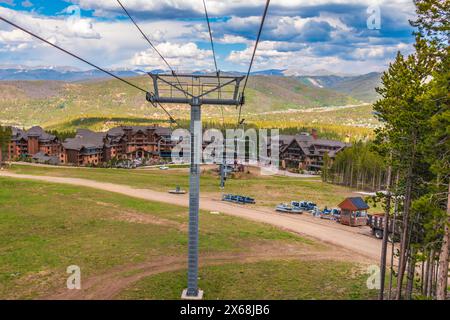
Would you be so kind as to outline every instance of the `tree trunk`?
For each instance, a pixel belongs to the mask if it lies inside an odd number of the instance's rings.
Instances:
[[[434,250],[432,250],[430,256],[430,261],[428,275],[428,279],[427,292],[426,296],[429,297],[433,296],[432,295],[433,282],[434,268]]]
[[[380,266],[380,285],[379,300],[383,300],[384,298],[385,279],[386,273],[386,268],[387,248],[388,244],[389,226],[389,221],[391,205],[391,196],[390,189],[392,173],[392,166],[389,164],[386,185],[387,185],[386,206],[385,211],[384,228],[382,246]]]
[[[425,261],[422,261],[421,266],[420,284],[420,291],[423,296],[424,294],[423,295],[424,290],[424,284],[425,268]]]
[[[403,226],[400,249],[399,268],[397,283],[398,285],[396,297],[397,301],[401,299],[402,287],[405,269],[406,269],[406,256],[408,249],[408,244],[409,220],[409,216],[411,204],[412,190],[413,168],[415,164],[415,160],[416,146],[417,141],[415,132],[413,132],[413,141],[411,159],[408,165],[407,173],[406,178],[406,185],[403,218]]]
[[[408,268],[407,276],[406,297],[407,300],[411,300],[414,286],[414,282],[415,270],[416,264],[415,251],[414,249],[411,249],[410,254]]]
[[[353,167],[354,169],[353,165],[353,161],[351,164],[350,177],[350,187],[354,186],[353,185]]]
[[[449,184],[448,196],[447,209],[447,220],[445,226],[445,230],[441,250],[439,258],[439,266],[437,283],[436,294],[436,300],[445,300],[447,296],[447,290],[449,257],[449,247],[450,235],[449,231],[450,217],[450,182]]]
[[[390,271],[389,290],[389,294],[388,299],[391,300],[392,294],[393,281],[394,271],[394,266],[395,244],[395,233],[397,221],[398,208],[399,202],[399,195],[398,188],[400,176],[400,173],[397,169],[395,187],[394,211],[394,215],[392,223],[392,229],[393,235],[391,245],[391,252]]]
[[[436,260],[435,265],[434,283],[433,292],[433,297],[436,297],[437,288],[437,284],[439,268],[439,262],[440,261]]]
[[[367,174],[365,169],[363,173],[362,186],[362,190],[365,190],[365,182],[366,184]]]
[[[399,265],[398,275],[397,282],[397,290],[396,299],[399,300],[401,299],[402,287],[405,269],[406,269],[406,260],[408,241],[408,233],[410,232],[409,227],[409,213],[411,190],[411,178],[408,177],[406,190],[405,195],[405,200],[403,216],[403,227],[402,231],[400,248]]]
[[[381,189],[382,179],[382,168],[380,168],[380,170],[378,180],[378,191],[382,190]]]
[[[372,191],[376,191],[375,188],[376,175],[376,171],[374,170],[372,177]]]
[[[422,281],[424,282],[423,286],[422,293],[424,296],[428,296],[428,289],[430,273],[430,257],[431,253],[428,253],[424,268],[425,268],[424,280]]]

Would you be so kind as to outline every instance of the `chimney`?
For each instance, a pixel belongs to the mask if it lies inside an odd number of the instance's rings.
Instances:
[[[318,139],[318,134],[317,129],[312,129],[312,134],[311,134],[314,140]]]

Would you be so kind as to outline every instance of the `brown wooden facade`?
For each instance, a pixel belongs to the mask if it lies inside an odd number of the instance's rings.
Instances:
[[[105,133],[99,133],[86,130],[78,130],[76,138],[68,139],[63,143],[63,152],[61,156],[61,162],[81,166],[96,166],[114,159],[120,160],[127,159],[131,160],[138,159],[158,159],[163,156],[169,156],[173,146],[171,140],[171,133],[169,129],[160,127],[150,126],[144,127],[135,126],[131,127],[120,127],[114,128]]]
[[[294,136],[280,136],[280,160],[282,168],[293,168],[311,171],[319,171],[323,168],[325,154],[327,154],[332,162],[338,153],[350,145],[339,141],[320,139],[318,139],[316,135],[302,134]]]
[[[34,154],[42,153],[51,156],[59,156],[61,152],[61,143],[56,136],[47,133],[40,127],[36,126],[31,128],[28,130],[23,130],[16,128],[12,128],[12,137],[8,147],[8,160],[12,161],[25,158],[31,158]]]

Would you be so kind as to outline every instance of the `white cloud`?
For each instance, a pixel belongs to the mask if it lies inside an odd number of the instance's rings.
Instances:
[[[395,45],[389,46],[384,45],[384,46],[369,46],[362,48],[356,48],[351,55],[354,58],[359,60],[380,59],[386,58],[387,56],[391,56],[395,54],[399,51],[406,52],[411,52],[412,46],[404,43],[400,43]]]
[[[301,68],[339,70],[345,68],[356,70],[360,67],[362,72],[382,69],[398,50],[409,50],[410,46],[399,39],[378,33],[355,28],[354,18],[360,22],[361,17],[348,17],[348,13],[335,13],[320,9],[304,15],[304,8],[321,5],[371,5],[377,0],[272,0],[268,18],[256,58],[255,70],[268,68],[291,69]],[[88,18],[70,19],[74,12],[67,9],[66,16],[46,17],[35,12],[15,11],[0,6],[0,15],[4,16],[96,64],[106,67],[129,68],[138,67],[146,69],[165,68],[164,64],[158,56],[148,45],[129,20]],[[202,49],[209,41],[206,24],[202,19],[174,19],[179,11],[187,17],[203,18],[203,8],[200,0],[122,0],[123,4],[132,11],[144,31],[175,68],[205,69],[212,68],[211,51]],[[224,70],[244,70],[250,60],[256,34],[265,0],[206,0],[211,17],[229,17],[212,23],[213,32],[219,55],[219,67]],[[0,63],[26,63],[44,65],[54,64],[84,66],[71,58],[31,38],[25,34],[0,22]],[[71,0],[87,9],[95,9],[98,16],[113,17],[123,13],[115,0]],[[411,0],[378,1],[389,7],[389,12],[383,11],[382,15],[399,16],[399,23],[406,24],[411,12]],[[223,51],[227,46],[236,49],[229,54]],[[325,28],[311,28],[311,23]],[[237,51],[243,44],[247,49]],[[3,52],[16,52],[9,56]],[[361,10],[362,20],[366,13]],[[315,32],[323,31],[318,37]],[[393,33],[398,30],[391,26]],[[382,24],[387,21],[382,17]]]
[[[411,44],[402,43],[390,46],[368,46],[354,50],[350,56],[317,56],[312,48],[308,46],[290,51],[279,51],[285,44],[271,41],[261,42],[258,48],[254,67],[254,71],[268,69],[279,69],[288,70],[292,74],[298,73],[303,74],[309,72],[313,73],[318,70],[326,70],[337,73],[346,73],[362,74],[374,71],[381,71],[385,69],[390,61],[399,49],[403,52],[411,52],[412,48]],[[230,62],[244,66],[248,66],[251,56],[253,48],[248,48],[241,51],[234,51],[226,58]]]
[[[224,44],[248,44],[250,41],[244,37],[235,35],[225,34],[222,38],[216,39],[214,40],[217,42]]]
[[[5,8],[0,7],[0,13],[6,18],[13,21],[21,26],[38,33],[42,36],[46,36],[53,35],[60,39],[69,37],[74,38],[99,39],[100,35],[94,30],[93,25],[90,19],[84,19],[71,16],[67,19],[63,18],[55,18],[40,16],[30,13],[26,13]]]
[[[203,15],[203,7],[201,1],[196,0],[122,0],[125,7],[131,11],[140,12],[149,12],[148,16],[161,15],[166,17],[170,16],[170,12],[184,12],[186,18],[194,14]],[[298,9],[304,9],[309,7],[331,5],[360,5],[368,7],[375,4],[395,6],[402,10],[407,9],[410,13],[410,9],[413,4],[411,0],[272,0],[270,9],[272,13]],[[243,14],[248,16],[258,12],[262,13],[266,0],[229,0],[225,1],[221,0],[207,0],[208,9],[212,16],[217,15],[239,15]],[[116,2],[111,0],[71,0],[71,2],[78,4],[83,8],[96,10],[96,14],[109,16],[111,12],[120,12],[120,8]]]
[[[193,70],[197,68],[211,67],[211,61],[205,61],[212,56],[211,51],[199,49],[195,43],[179,44],[166,42],[158,45],[157,46],[158,51],[163,55],[172,67],[176,68],[188,66]],[[132,65],[150,70],[156,68],[160,68],[163,63],[160,58],[152,49],[149,49],[135,54],[131,61]],[[163,69],[166,69],[165,65]]]
[[[0,42],[5,42],[3,43],[12,42],[22,42],[31,41],[31,36],[17,29],[14,29],[10,31],[4,31],[0,30]]]

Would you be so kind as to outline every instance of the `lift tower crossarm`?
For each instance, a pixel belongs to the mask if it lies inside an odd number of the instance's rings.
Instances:
[[[188,104],[192,104],[194,100],[201,105],[227,105],[236,106],[242,104],[243,100],[241,96],[239,96],[239,89],[240,83],[244,80],[245,76],[221,76],[218,78],[217,76],[205,75],[177,74],[178,78],[189,78],[201,81],[202,79],[217,80],[218,84],[213,86],[214,87],[198,94],[191,93],[179,86],[179,81],[176,83],[166,80],[165,78],[169,78],[173,75],[165,74],[157,74],[149,73],[149,76],[152,78],[154,87],[154,94],[147,95],[147,100],[152,103],[165,103]],[[168,97],[161,96],[159,82],[160,82],[184,94],[184,97],[176,97],[172,95]],[[218,98],[205,98],[205,97],[222,89],[233,84],[234,84],[232,95],[228,98],[223,98],[221,93]],[[211,83],[192,84],[191,88],[197,87],[199,88],[205,85],[211,85]]]

